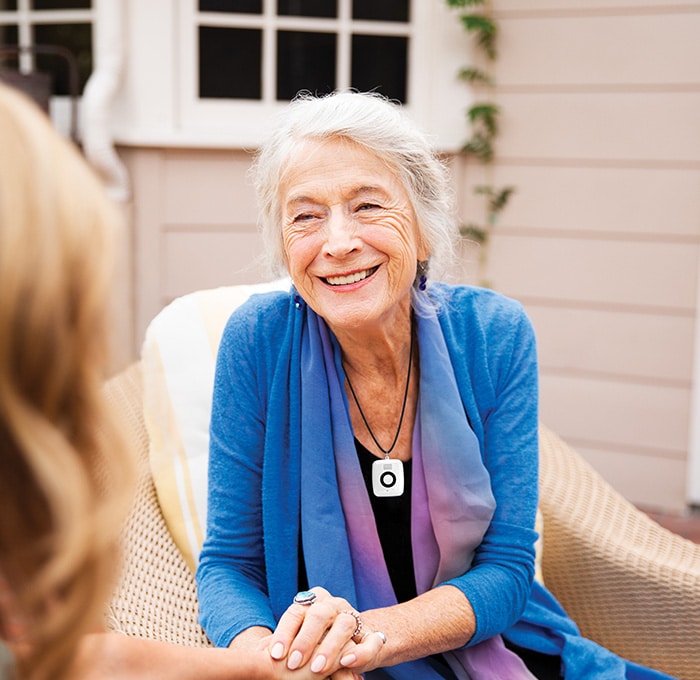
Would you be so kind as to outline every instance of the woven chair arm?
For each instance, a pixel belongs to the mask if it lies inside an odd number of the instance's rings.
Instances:
[[[134,364],[123,372],[111,379],[106,386],[107,399],[119,412],[130,444],[138,454],[140,470],[136,499],[123,531],[122,550],[123,564],[115,591],[107,609],[106,622],[108,629],[135,637],[154,639],[191,646],[211,646],[197,620],[198,609],[194,577],[170,535],[159,505],[148,462],[148,436],[143,419],[141,374],[139,364]]]
[[[700,547],[664,529],[622,497],[572,449],[546,427],[540,426],[540,506],[544,520],[543,570],[545,583],[580,627],[583,634],[628,659],[657,669],[684,680],[700,680]]]

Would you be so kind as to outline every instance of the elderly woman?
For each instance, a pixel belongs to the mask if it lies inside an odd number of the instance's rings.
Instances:
[[[519,304],[491,291],[427,281],[429,261],[433,271],[451,251],[453,226],[448,176],[425,140],[399,109],[376,95],[348,93],[294,101],[255,163],[266,247],[293,280],[292,293],[255,296],[231,316],[220,345],[211,424],[208,531],[198,572],[202,624],[216,645],[245,649],[265,647],[291,669],[308,667],[320,677],[347,678],[361,672],[368,678],[648,678],[664,676],[629,664],[583,638],[550,595],[533,581],[538,472],[537,367],[534,331]]]

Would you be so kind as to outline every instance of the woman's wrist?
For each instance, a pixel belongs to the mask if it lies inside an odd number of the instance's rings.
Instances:
[[[244,630],[235,637],[233,639],[228,646],[231,649],[249,649],[252,647],[257,647],[260,640],[271,637],[272,632],[270,629],[260,626],[254,626]]]
[[[410,601],[389,607],[361,612],[365,631],[380,631],[386,638],[386,643],[382,645],[380,654],[383,665],[394,665],[461,647],[468,642],[474,632],[476,624],[471,604],[458,589],[452,586],[439,586]]]

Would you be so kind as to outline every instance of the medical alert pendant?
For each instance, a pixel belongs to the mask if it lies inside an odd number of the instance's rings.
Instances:
[[[403,464],[401,460],[384,459],[375,461],[372,465],[372,482],[374,495],[378,497],[402,496],[404,489],[404,479]]]

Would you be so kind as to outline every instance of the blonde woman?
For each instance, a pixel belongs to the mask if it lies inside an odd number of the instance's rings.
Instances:
[[[20,94],[0,85],[0,677],[39,680],[126,678],[214,679],[310,677],[310,671],[292,675],[281,662],[274,662],[265,648],[243,658],[227,650],[193,649],[96,632],[110,585],[118,532],[131,500],[134,465],[102,400],[101,391],[107,357],[106,306],[110,282],[112,244],[120,220],[98,182],[75,149],[55,132],[42,113]]]
[[[0,108],[0,497],[0,577],[2,638],[31,650],[17,656],[21,676],[60,678],[80,637],[97,622],[114,560],[111,553],[124,512],[128,506],[133,466],[100,397],[107,351],[105,305],[109,287],[111,244],[118,217],[76,152],[49,127],[43,116],[22,98],[2,88]],[[99,479],[109,481],[101,489]]]

